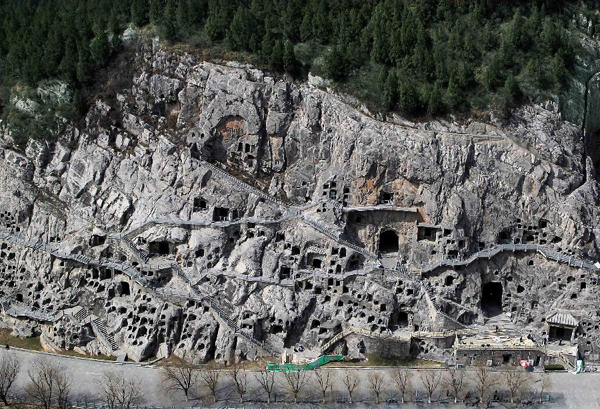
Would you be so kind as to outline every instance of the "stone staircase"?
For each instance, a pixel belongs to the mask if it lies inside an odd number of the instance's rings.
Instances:
[[[176,298],[188,301],[189,300],[201,303],[209,307],[217,316],[217,318],[235,334],[240,336],[259,348],[266,352],[271,356],[275,357],[280,354],[274,348],[264,341],[258,339],[252,334],[243,330],[237,325],[235,321],[230,318],[232,314],[231,311],[227,311],[221,307],[217,301],[211,296],[178,291],[167,289],[159,289],[155,291],[160,296],[170,300]]]
[[[321,354],[325,354],[331,347],[341,340],[345,338],[351,334],[355,332],[353,328],[346,328],[334,336],[328,341],[323,345],[321,347]]]
[[[423,273],[427,273],[441,267],[448,267],[467,266],[479,259],[490,259],[500,253],[505,252],[525,252],[532,251],[537,252],[548,259],[567,264],[571,266],[593,270],[600,270],[594,263],[588,262],[573,256],[567,255],[559,252],[548,246],[543,245],[525,244],[500,244],[492,248],[479,251],[473,254],[468,258],[464,260],[454,260],[444,259],[431,264],[426,265],[420,269]]]
[[[365,258],[373,260],[377,260],[377,256],[367,250],[348,241],[339,237],[333,233],[333,229],[311,218],[304,216],[303,215],[300,219],[308,225],[324,235],[335,241],[341,245],[345,246],[364,256]]]
[[[110,350],[114,352],[114,351],[118,350],[118,345],[111,334],[108,331],[106,325],[99,317],[93,316],[91,322],[92,327],[94,331],[97,336],[106,346],[110,348]]]
[[[437,314],[441,315],[448,320],[463,328],[467,328],[467,326],[454,318],[443,312],[438,301],[437,300],[437,296],[433,288],[429,282],[424,280],[420,281],[421,287],[424,291],[428,299],[431,303],[435,310]]]
[[[238,188],[242,190],[246,191],[267,201],[283,208],[287,209],[289,206],[283,202],[271,196],[264,192],[259,190],[252,186],[244,182],[220,168],[204,160],[199,160],[202,164],[204,166],[216,173],[221,177],[225,179]]]
[[[298,216],[287,212],[284,216],[274,219],[269,219],[257,217],[251,217],[227,221],[201,221],[160,218],[152,219],[145,223],[124,234],[111,234],[108,238],[115,240],[130,240],[136,237],[145,231],[155,226],[179,227],[189,229],[196,229],[208,227],[216,227],[223,228],[238,225],[253,223],[253,224],[262,225],[276,224],[297,218]]]
[[[135,257],[143,263],[147,263],[149,258],[148,253],[140,249],[136,246],[134,244],[129,238],[123,236],[122,241],[126,246],[135,256]]]
[[[147,282],[139,271],[134,268],[128,263],[106,259],[102,259],[96,260],[80,254],[64,253],[52,246],[43,244],[39,241],[34,241],[26,239],[19,235],[13,234],[1,229],[0,230],[0,240],[4,240],[16,245],[19,245],[33,250],[40,251],[50,254],[57,258],[64,260],[69,260],[77,262],[81,264],[96,267],[102,267],[118,271],[128,276],[133,280],[141,284]]]
[[[90,314],[86,309],[83,308],[81,309],[73,315],[76,321],[81,322],[85,322],[86,319],[91,316],[91,312]]]
[[[9,296],[0,296],[0,304],[5,314],[17,318],[25,317],[41,322],[55,322],[61,317],[60,313],[53,314],[19,301]]]

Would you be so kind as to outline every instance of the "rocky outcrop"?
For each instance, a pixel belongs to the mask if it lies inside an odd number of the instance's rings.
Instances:
[[[538,256],[505,253],[461,267],[445,266],[427,270],[423,277],[433,283],[434,303],[423,285],[421,273],[436,261],[465,259],[479,251],[504,243],[525,243],[546,247],[588,262],[599,258],[600,217],[598,183],[588,176],[591,168],[579,127],[561,120],[560,115],[535,106],[518,109],[508,124],[382,122],[325,91],[238,64],[218,65],[198,60],[192,55],[169,51],[157,42],[138,46],[131,88],[120,89],[109,99],[95,101],[86,116],[84,126],[69,125],[61,139],[50,143],[30,142],[24,154],[12,150],[9,132],[5,132],[0,153],[0,228],[7,232],[57,248],[57,253],[2,240],[0,290],[7,297],[56,315],[56,321],[36,323],[34,330],[55,347],[110,353],[119,348],[138,360],[172,353],[201,360],[251,359],[301,344],[316,351],[347,325],[375,333],[433,330],[482,323],[481,294],[485,282],[503,282],[502,306],[519,323],[538,335],[545,331],[542,312],[565,306],[592,320],[596,310],[591,297],[596,286],[594,271]],[[600,346],[597,329],[585,330],[586,349],[595,354]],[[574,287],[548,284],[566,276],[574,276],[583,295],[572,298]],[[78,305],[86,311],[78,316],[64,312]],[[356,340],[348,347],[359,354]],[[62,257],[63,252],[86,258]]]

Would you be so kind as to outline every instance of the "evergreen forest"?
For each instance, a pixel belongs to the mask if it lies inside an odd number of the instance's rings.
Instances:
[[[63,115],[78,115],[85,107],[83,91],[94,81],[96,72],[106,66],[123,47],[121,34],[130,26],[150,35],[158,35],[169,44],[183,43],[198,48],[218,48],[248,59],[260,67],[302,78],[310,72],[329,79],[343,90],[349,90],[384,111],[396,111],[410,117],[436,116],[493,109],[503,112],[524,101],[537,101],[562,92],[569,82],[581,47],[580,32],[572,29],[574,16],[583,12],[592,21],[591,32],[596,26],[595,3],[574,3],[562,0],[1,0],[0,6],[0,108],[4,119],[30,127],[21,131],[34,135],[55,124],[54,113],[59,109]],[[69,84],[73,91],[70,103],[50,108],[33,124],[11,107],[12,92],[58,78]]]

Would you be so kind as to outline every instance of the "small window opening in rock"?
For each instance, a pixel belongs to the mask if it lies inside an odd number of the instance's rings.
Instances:
[[[198,258],[203,257],[205,253],[203,248],[200,248],[196,250],[195,253],[196,258]]]
[[[447,276],[445,279],[445,284],[446,286],[450,286],[453,285],[454,279],[456,279],[452,276]]]
[[[543,229],[548,227],[548,222],[547,220],[541,219],[539,222],[539,227]]]
[[[207,208],[207,204],[205,200],[201,198],[197,197],[195,198],[194,199],[193,208],[193,212],[197,212],[199,211],[206,210]]]
[[[105,244],[106,240],[106,236],[100,235],[92,235],[92,236],[89,241],[89,245],[92,247],[99,246]]]
[[[153,242],[149,243],[149,250],[150,254],[155,255],[169,255],[171,252],[171,243],[170,243],[166,241],[156,241],[158,242]]]
[[[312,260],[312,266],[315,268],[321,268],[322,264],[322,260],[316,258]]]
[[[289,279],[291,275],[291,268],[287,266],[282,266],[280,270],[280,279]]]
[[[524,292],[525,288],[523,286],[519,285],[517,288],[517,293],[519,293],[519,294],[523,292]]]
[[[587,286],[585,282],[581,282],[580,287],[583,291],[584,288],[585,290]]]
[[[394,199],[394,193],[383,191],[380,194],[380,203],[383,204],[392,204]]]
[[[213,221],[224,221],[228,220],[229,216],[229,209],[225,208],[217,207],[214,210],[213,217]]]
[[[508,241],[510,237],[509,238],[509,233],[506,231],[502,231],[499,236],[499,241]]]

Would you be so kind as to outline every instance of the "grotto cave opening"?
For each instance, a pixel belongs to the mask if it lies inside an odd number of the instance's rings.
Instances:
[[[502,312],[502,284],[498,282],[490,282],[483,285],[482,289],[481,300],[481,309],[486,317],[492,317],[498,315]]]
[[[398,252],[399,248],[399,239],[397,233],[391,230],[380,233],[379,248],[380,253],[394,253]]]

